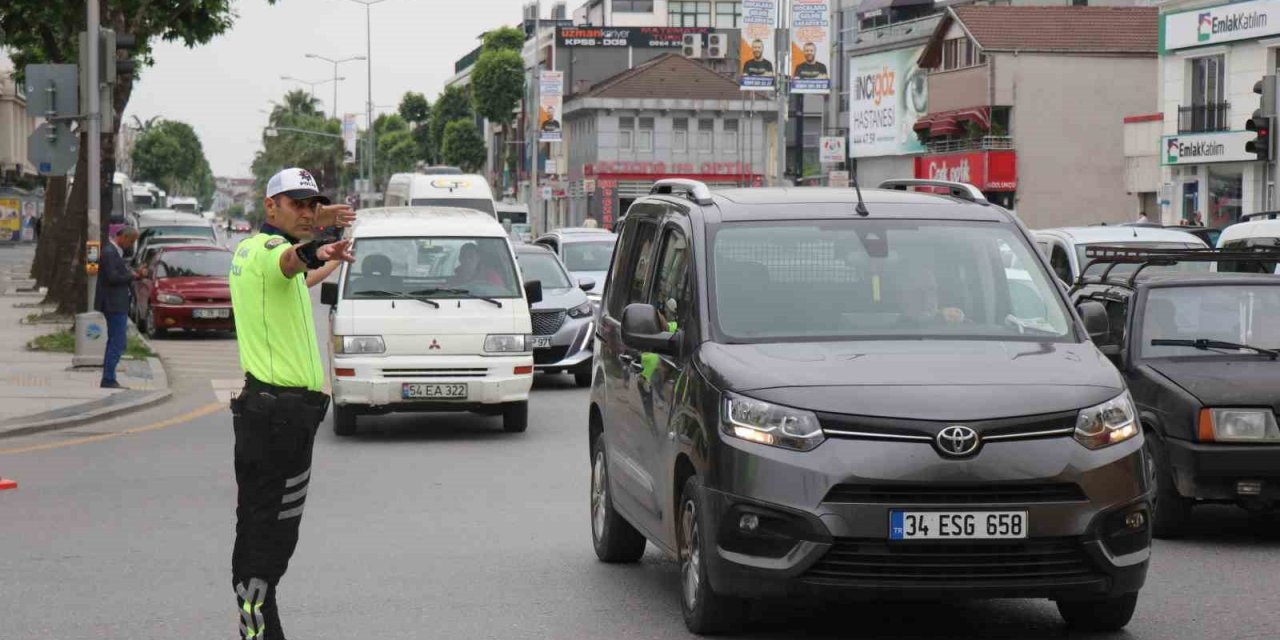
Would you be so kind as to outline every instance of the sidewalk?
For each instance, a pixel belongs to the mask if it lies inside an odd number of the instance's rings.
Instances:
[[[26,344],[38,336],[69,328],[71,324],[27,324],[26,316],[53,310],[36,306],[44,296],[38,293],[21,291],[34,283],[27,279],[28,265],[8,264],[0,268],[0,362],[5,363],[0,369],[0,438],[77,425],[135,410],[163,401],[170,396],[166,373],[159,359],[154,357],[145,361],[122,360],[118,369],[118,380],[127,390],[100,389],[101,368],[71,369],[72,354],[27,351]]]

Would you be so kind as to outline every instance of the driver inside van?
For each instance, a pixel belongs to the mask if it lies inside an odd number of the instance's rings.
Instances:
[[[932,271],[915,265],[904,269],[897,293],[897,299],[900,315],[924,323],[942,323],[950,325],[959,324],[965,321],[966,316],[963,310],[957,307],[940,305],[937,280]]]
[[[498,286],[503,286],[503,279],[500,272],[492,266],[492,261],[486,257],[474,243],[467,243],[459,250],[458,264],[453,276],[449,280],[449,285],[486,284]]]

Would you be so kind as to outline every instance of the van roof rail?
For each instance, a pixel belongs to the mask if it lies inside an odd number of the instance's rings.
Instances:
[[[710,188],[704,182],[688,179],[663,179],[658,181],[651,187],[650,195],[661,194],[683,194],[690,200],[700,205],[713,205]]]
[[[1271,220],[1280,218],[1280,211],[1266,211],[1262,212],[1258,212],[1246,214],[1242,214],[1240,218],[1243,221],[1267,220]]]
[[[989,202],[981,190],[972,184],[952,181],[924,179],[890,179],[880,183],[879,188],[895,190],[906,191],[913,187],[928,187],[946,189],[951,196],[977,204],[987,205]]]

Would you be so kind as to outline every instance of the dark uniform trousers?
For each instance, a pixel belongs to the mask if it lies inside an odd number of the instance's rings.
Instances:
[[[309,483],[315,433],[328,408],[329,396],[302,388],[281,387],[261,382],[247,374],[244,390],[231,403],[235,436],[234,464],[238,490],[236,536],[232,560],[232,577],[240,611],[240,637],[258,640],[284,640],[275,599],[276,586],[286,570],[297,543],[301,518]]]

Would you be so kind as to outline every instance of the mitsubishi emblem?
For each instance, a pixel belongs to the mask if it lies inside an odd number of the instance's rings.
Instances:
[[[436,339],[432,339],[432,340],[429,346],[429,350],[439,350],[442,348],[439,344]]]

